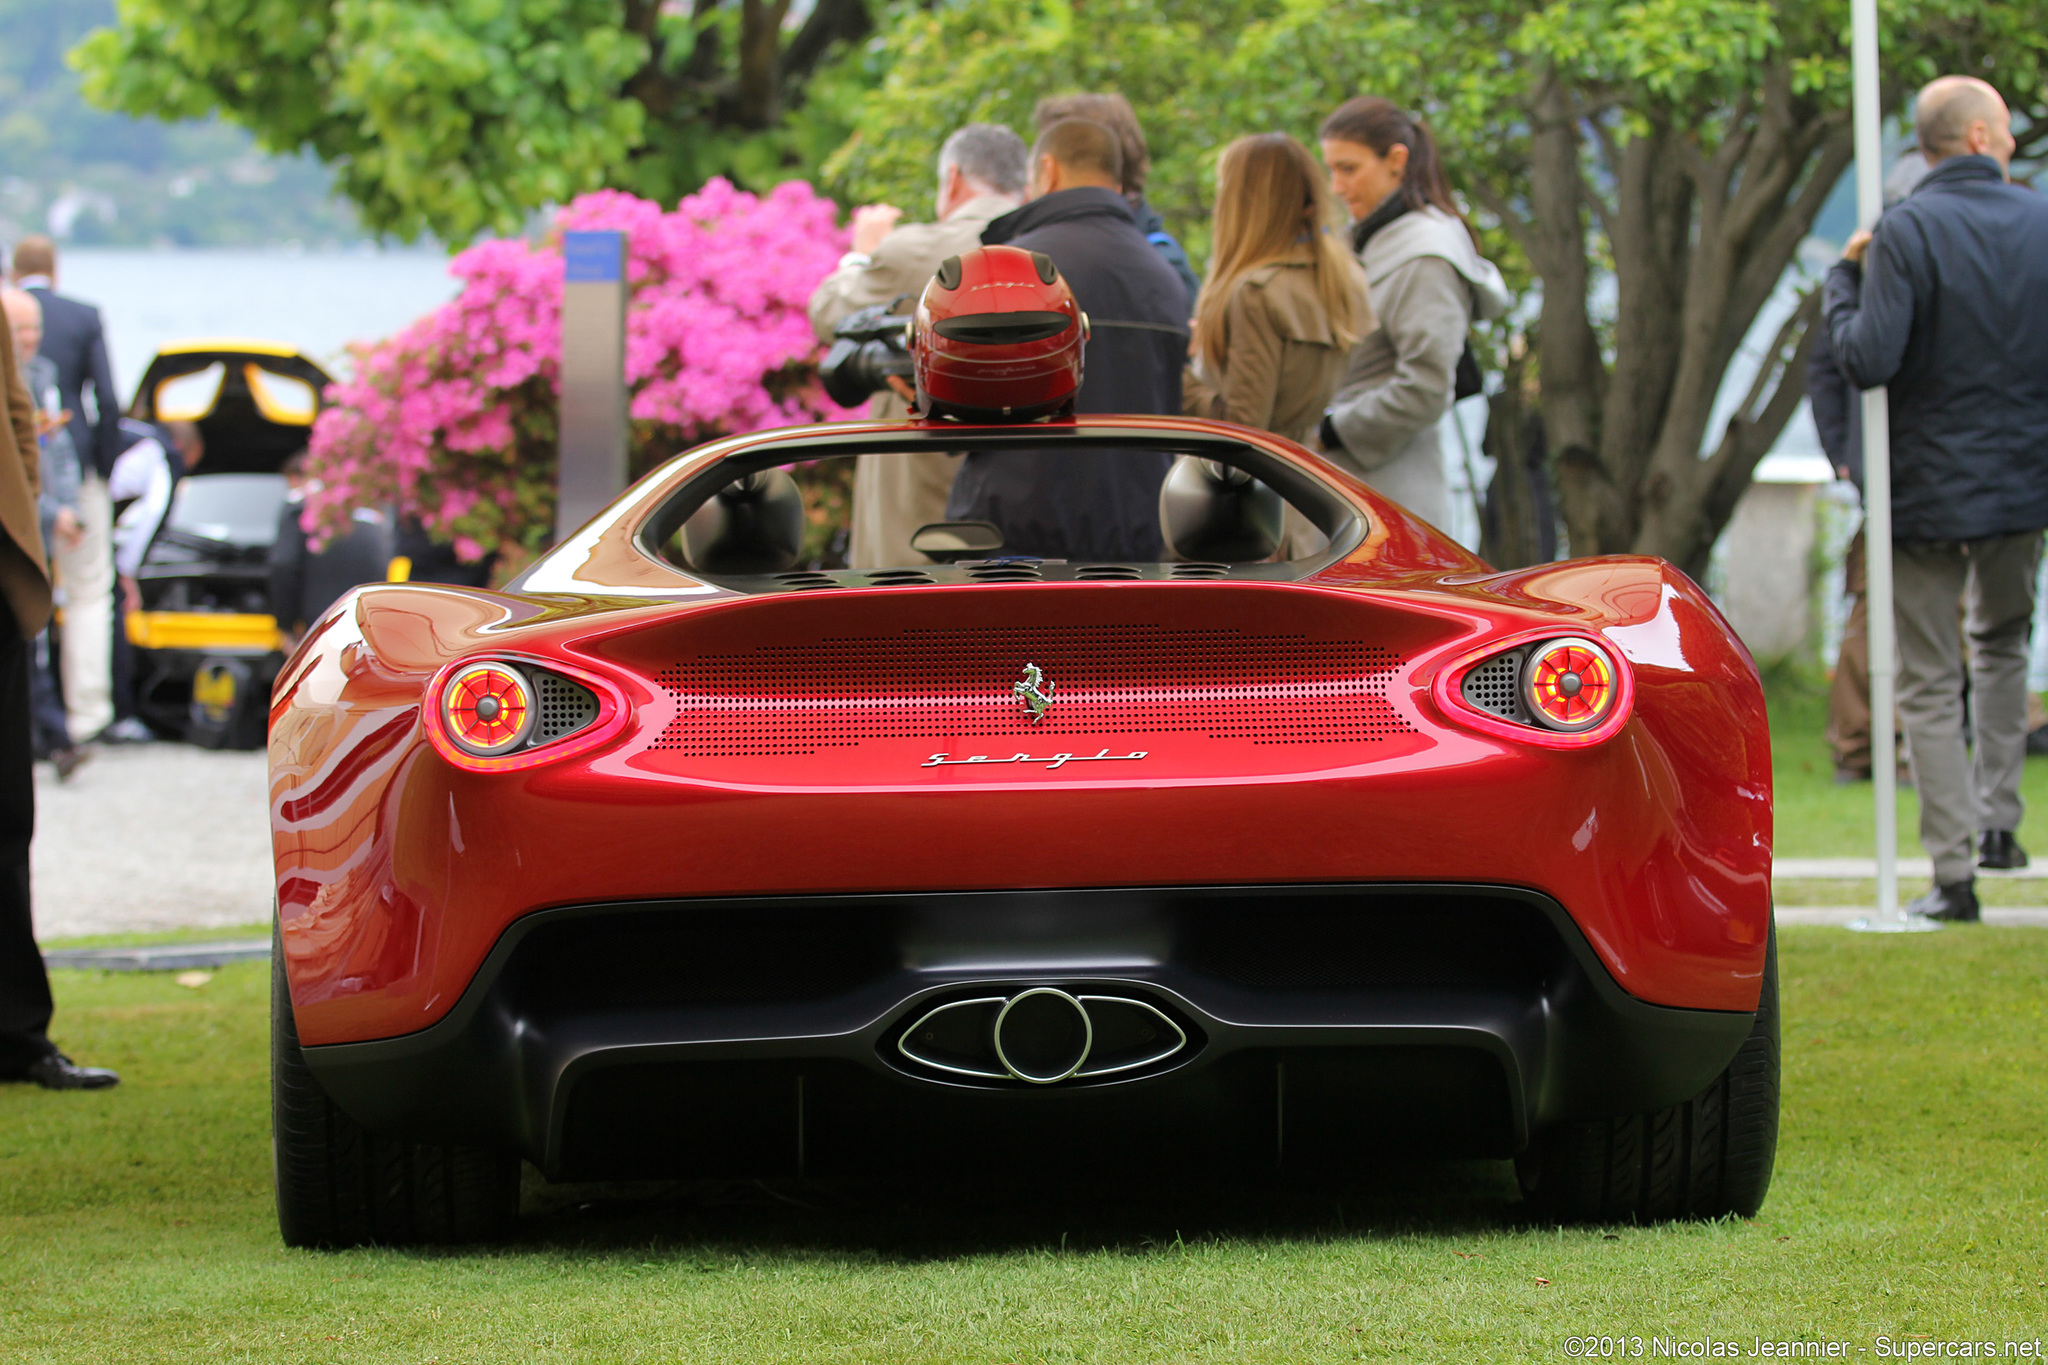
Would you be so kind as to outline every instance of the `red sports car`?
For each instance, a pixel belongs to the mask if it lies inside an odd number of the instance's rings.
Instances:
[[[502,591],[385,583],[351,593],[312,632],[276,682],[269,739],[278,897],[274,1046],[277,1188],[285,1240],[312,1245],[490,1236],[515,1218],[522,1157],[549,1179],[836,1176],[906,1169],[1351,1171],[1398,1152],[1513,1159],[1541,1217],[1602,1220],[1753,1213],[1772,1172],[1778,1092],[1770,746],[1755,666],[1703,592],[1663,561],[1613,556],[1500,572],[1299,446],[1236,426],[1158,418],[1088,417],[1028,426],[857,423],[751,434],[692,450],[648,477]],[[786,468],[809,461],[930,455],[1169,456],[1158,562],[1080,562],[1005,555],[998,526],[940,523],[913,542],[935,562],[861,571],[794,568],[805,513]]]

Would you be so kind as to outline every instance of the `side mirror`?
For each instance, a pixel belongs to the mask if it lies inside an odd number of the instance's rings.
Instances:
[[[802,493],[787,471],[770,468],[744,476],[720,490],[690,517],[680,532],[685,558],[691,567],[707,573],[736,574],[766,574],[793,569],[803,550],[805,520]]]
[[[1241,563],[1270,559],[1281,543],[1286,505],[1278,493],[1243,470],[1201,457],[1180,456],[1169,472],[1160,494],[1160,525],[1168,551],[1181,559]]]
[[[915,531],[910,540],[910,548],[940,563],[950,563],[968,556],[998,551],[1003,547],[1004,538],[1000,529],[992,523],[977,521],[929,523]]]

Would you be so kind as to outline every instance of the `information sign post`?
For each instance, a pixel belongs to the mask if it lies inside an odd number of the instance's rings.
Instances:
[[[625,276],[625,233],[613,231],[572,231],[564,234],[564,263],[558,489],[555,541],[563,542],[626,487],[628,419],[624,366],[626,285]]]

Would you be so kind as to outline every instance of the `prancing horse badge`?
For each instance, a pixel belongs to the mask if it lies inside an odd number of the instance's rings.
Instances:
[[[1042,669],[1035,663],[1029,663],[1024,667],[1022,679],[1013,685],[1012,691],[1027,713],[1028,722],[1035,723],[1042,720],[1054,704],[1055,683],[1046,677]]]

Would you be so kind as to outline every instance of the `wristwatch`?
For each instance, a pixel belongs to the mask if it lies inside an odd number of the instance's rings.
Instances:
[[[1326,410],[1319,427],[1318,435],[1321,445],[1326,452],[1348,453],[1334,426],[1331,413]]]
[[[872,257],[869,253],[851,249],[840,257],[838,263],[838,268],[843,269],[851,266],[864,268],[872,264]]]

